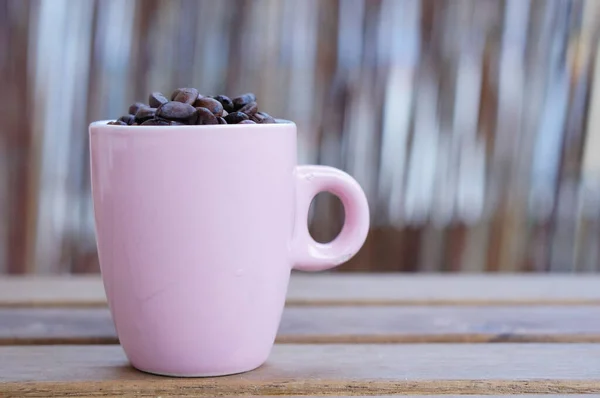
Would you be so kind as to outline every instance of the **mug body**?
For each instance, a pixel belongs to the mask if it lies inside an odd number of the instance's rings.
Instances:
[[[273,345],[280,321],[293,262],[291,248],[295,217],[296,125],[291,123],[252,125],[180,126],[115,126],[97,122],[90,125],[91,176],[97,242],[101,272],[110,310],[121,345],[133,366],[146,372],[178,376],[211,376],[244,372],[260,366],[267,358]]]

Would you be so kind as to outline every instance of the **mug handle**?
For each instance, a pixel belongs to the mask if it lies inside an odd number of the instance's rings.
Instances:
[[[355,255],[365,242],[369,229],[369,208],[365,193],[355,179],[341,170],[327,166],[304,165],[295,167],[296,187],[297,196],[294,235],[292,241],[293,269],[305,271],[320,271],[332,268],[347,261]],[[310,235],[307,222],[309,207],[314,197],[319,193],[327,191],[339,197],[344,207],[345,213],[345,222],[339,235],[332,241],[328,243],[317,243]]]

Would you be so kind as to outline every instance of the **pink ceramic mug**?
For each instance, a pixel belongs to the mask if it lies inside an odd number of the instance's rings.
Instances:
[[[261,125],[165,126],[114,126],[102,121],[90,124],[91,177],[99,261],[109,306],[120,342],[131,364],[142,371],[172,376],[209,376],[231,374],[252,370],[265,362],[274,343],[284,305],[291,269],[314,271],[331,268],[351,258],[363,245],[369,226],[369,211],[365,195],[355,180],[341,170],[322,166],[296,166],[296,125],[291,122]],[[314,196],[323,190],[338,195],[346,208],[345,226],[333,243],[321,244],[311,239],[307,226],[308,208]]]

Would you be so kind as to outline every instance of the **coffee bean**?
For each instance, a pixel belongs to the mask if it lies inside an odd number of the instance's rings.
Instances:
[[[264,112],[258,112],[252,116],[251,119],[257,123],[262,124],[270,124],[275,123],[275,121],[271,116]]]
[[[164,119],[165,118],[155,117],[154,120],[155,120],[167,123],[166,124],[166,125],[170,125],[174,126],[179,125],[184,125],[186,124],[177,121]]]
[[[176,101],[171,101],[164,104],[159,107],[156,113],[157,116],[164,119],[171,120],[186,124],[195,124],[197,119],[196,109],[192,106],[188,104]]]
[[[137,101],[129,106],[129,113],[107,124],[114,125],[127,125],[131,126],[146,125],[164,126],[185,124],[189,125],[232,124],[259,124],[278,123],[278,121],[266,113],[258,111],[259,107],[254,93],[248,92],[232,99],[226,95],[206,96],[201,95],[196,88],[178,88],[168,97],[159,92],[152,92],[148,98],[148,105]]]
[[[125,115],[119,118],[118,120],[123,122],[127,124],[127,125],[131,125],[133,124],[135,120],[135,116],[130,114],[129,115]]]
[[[139,109],[148,107],[149,106],[140,102],[137,102],[131,105],[130,106],[128,112],[129,114],[136,115],[139,110]]]
[[[155,119],[150,119],[143,122],[141,125],[146,126],[150,125],[165,126],[169,125],[172,123],[170,121],[158,118],[153,118]]]
[[[194,88],[179,88],[172,94],[171,100],[191,105],[195,102],[198,97],[198,91]]]
[[[240,108],[239,111],[244,113],[248,115],[249,116],[251,116],[257,112],[258,108],[257,102],[253,101]]]
[[[236,124],[244,120],[248,120],[249,116],[241,112],[232,112],[234,113],[229,113],[225,118],[224,116],[225,121],[229,124]]]
[[[157,108],[165,103],[169,102],[169,101],[162,93],[158,92],[154,92],[150,94],[149,99],[149,103],[150,107]]]
[[[222,104],[218,101],[212,98],[207,97],[203,97],[196,100],[193,106],[197,108],[201,107],[205,108],[209,110],[216,116],[222,116],[223,108]]]
[[[257,101],[256,100],[256,96],[252,93],[247,93],[233,99],[233,104],[234,110],[239,110],[246,105],[251,102]]]
[[[233,105],[233,101],[228,97],[223,95],[217,95],[217,96],[213,98],[215,99],[221,103],[225,111],[229,113],[233,111],[234,109]]]
[[[170,99],[172,102],[176,96],[183,90],[183,88],[179,88],[175,90],[171,93]]]
[[[140,108],[136,114],[135,115],[135,121],[140,124],[149,119],[151,119],[155,116],[157,109],[155,108],[143,107],[145,108]]]
[[[197,116],[197,120],[196,124],[201,125],[209,125],[218,124],[218,121],[216,116],[208,109],[204,107],[198,107],[196,108]]]

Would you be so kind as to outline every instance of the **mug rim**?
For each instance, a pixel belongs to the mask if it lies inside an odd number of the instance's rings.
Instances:
[[[186,130],[211,130],[213,131],[217,128],[224,131],[239,130],[245,129],[274,130],[291,127],[296,128],[295,122],[285,119],[274,118],[278,123],[260,124],[252,124],[200,125],[178,125],[174,126],[142,125],[135,126],[125,125],[110,125],[106,123],[116,120],[114,119],[100,120],[94,121],[89,124],[88,129],[92,132],[97,129],[110,130],[111,133],[122,133],[127,134],[132,131],[142,128],[145,130],[150,130],[153,132],[163,132],[167,133],[174,128]]]

